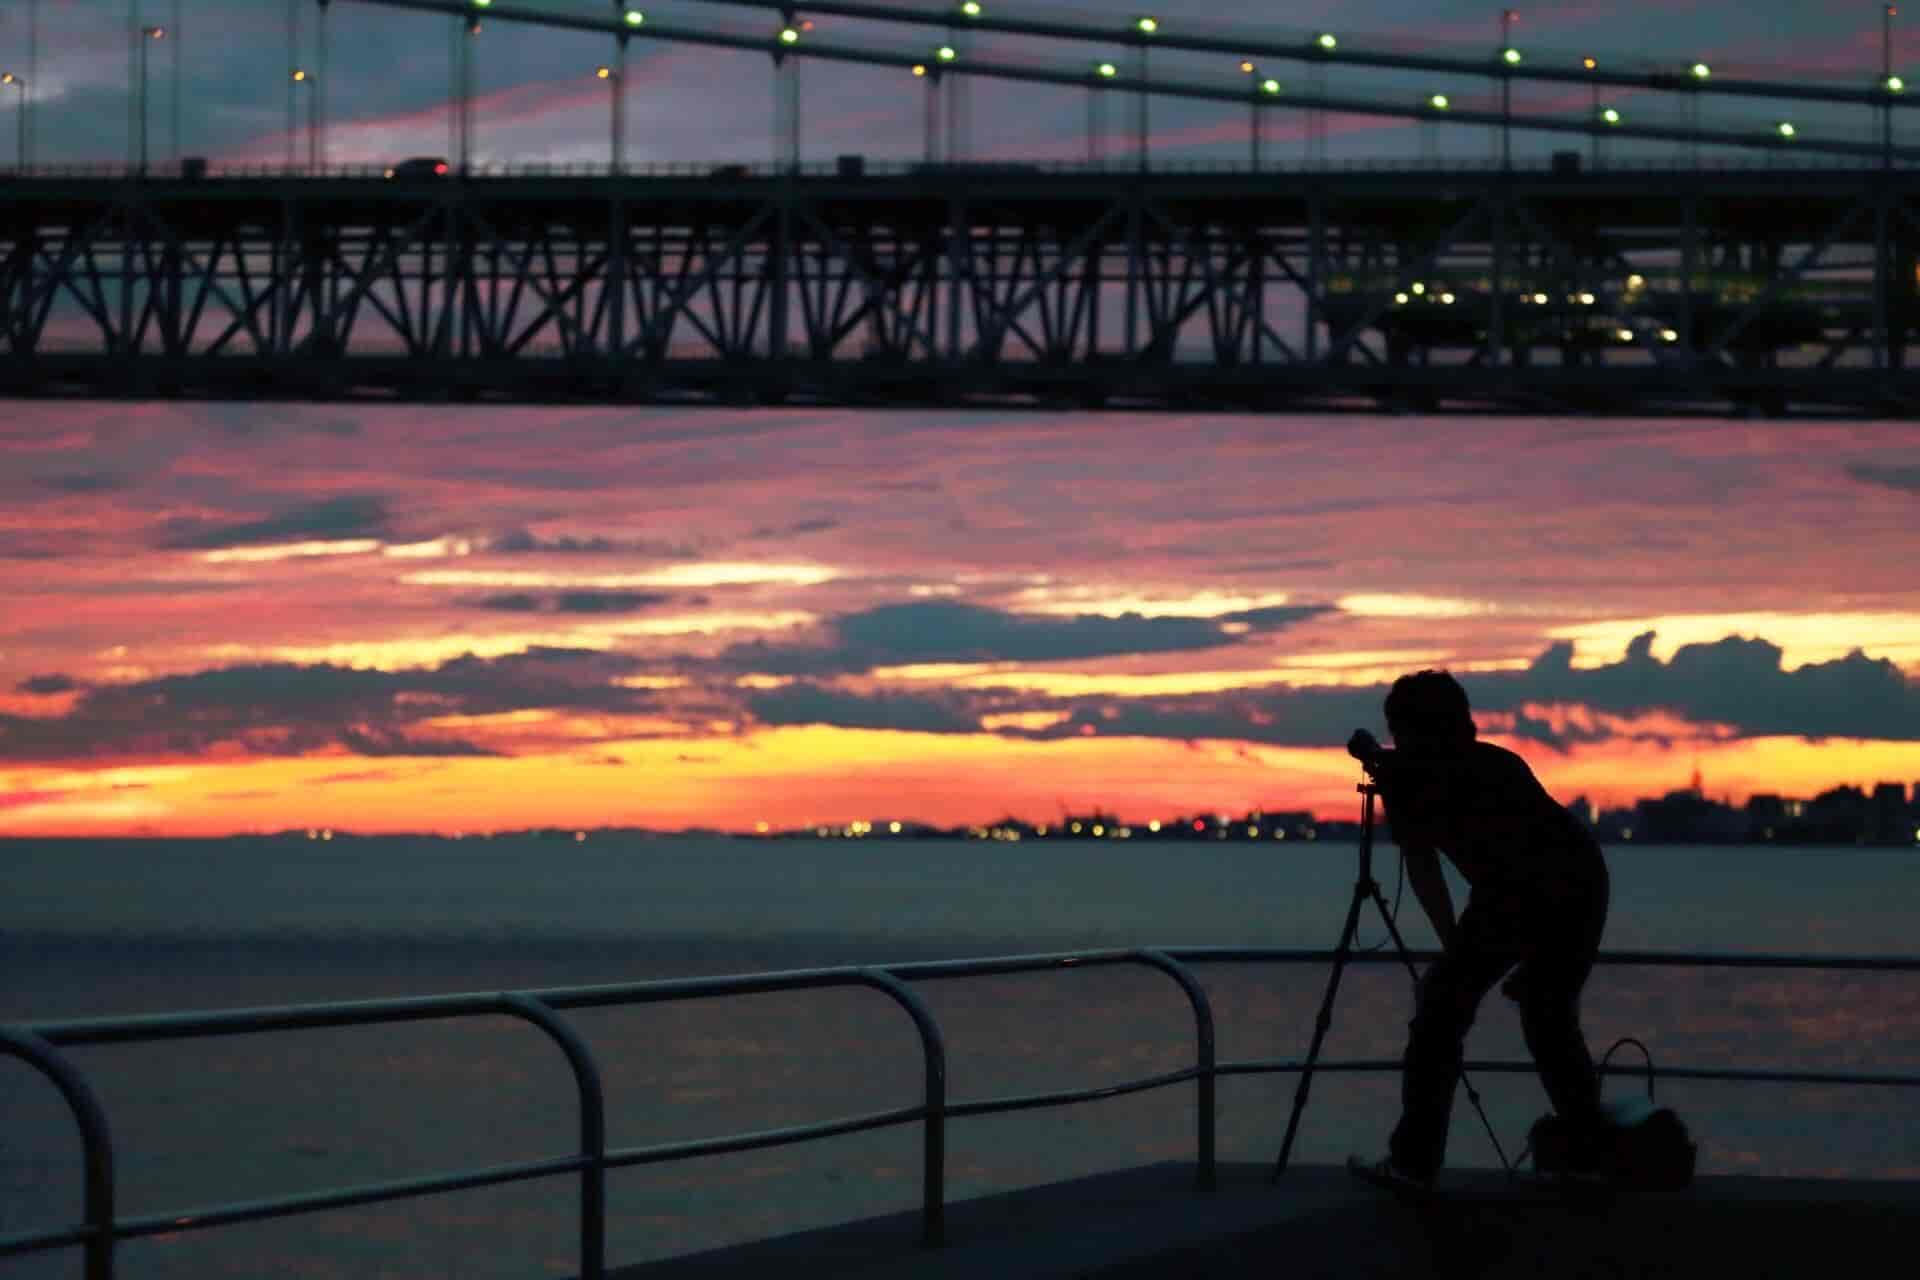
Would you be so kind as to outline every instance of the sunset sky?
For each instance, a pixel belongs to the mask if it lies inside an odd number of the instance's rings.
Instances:
[[[1144,818],[1186,807],[1301,806],[1348,817],[1355,771],[1339,746],[1354,726],[1379,728],[1383,684],[1401,671],[1442,663],[1463,675],[1485,733],[1524,752],[1553,791],[1607,803],[1684,786],[1697,764],[1714,796],[1920,778],[1920,426],[1856,424],[687,410],[13,404],[0,448],[0,829],[8,832],[485,829],[541,824],[776,825],[895,815],[958,823],[1103,805]]]
[[[1382,730],[1379,701],[1395,674],[1442,664],[1463,675],[1485,736],[1523,751],[1556,796],[1612,804],[1685,786],[1697,766],[1715,798],[1920,779],[1920,432],[1914,423],[1707,422],[783,410],[567,409],[0,402],[0,834],[197,834],[292,828],[473,831],[534,825],[791,826],[891,815],[954,824],[1104,806],[1129,817],[1266,805],[1353,816],[1355,769],[1340,747],[1355,726]],[[1809,76],[1864,77],[1877,69],[1881,5],[1566,2],[1522,6],[1515,42]],[[333,5],[333,159],[370,165],[446,147],[446,20]],[[604,40],[495,26],[481,37],[477,150],[490,163],[605,158]],[[185,149],[233,164],[285,154],[284,6],[271,0],[184,0]],[[756,58],[635,45],[633,160],[765,160],[771,96]],[[127,148],[125,3],[43,0],[35,148],[40,160],[120,160]],[[918,154],[918,98],[879,73],[806,74],[807,159]],[[1387,43],[1494,40],[1497,5],[1367,1],[1210,7],[1210,29],[1254,13],[1289,31],[1328,24]],[[978,154],[1072,160],[1084,152],[1084,110],[1073,92],[998,90],[972,98]],[[1154,113],[1155,155],[1228,161],[1245,154],[1241,112],[1168,104]],[[1335,121],[1336,156],[1410,156],[1419,144],[1404,123]],[[685,1],[646,8],[682,22],[765,27],[762,12]],[[18,2],[0,20],[0,68],[23,56]],[[857,29],[848,38],[903,47],[926,33]],[[12,102],[0,101],[0,156],[11,154]],[[1070,14],[1124,18],[1133,7],[1085,3]],[[553,11],[603,14],[606,4],[549,0]],[[167,0],[144,0],[144,20],[170,20]],[[1920,60],[1920,19],[1898,48]]]

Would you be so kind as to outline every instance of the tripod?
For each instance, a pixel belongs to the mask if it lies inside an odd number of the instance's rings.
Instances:
[[[1358,857],[1358,872],[1342,931],[1334,952],[1333,965],[1308,1052],[1301,1069],[1288,1126],[1269,1182],[1277,1182],[1286,1168],[1310,1091],[1313,1073],[1327,1033],[1331,1026],[1333,1007],[1345,965],[1352,951],[1363,903],[1372,899],[1410,976],[1417,982],[1419,975],[1378,883],[1372,877],[1372,849],[1374,829],[1374,801],[1379,789],[1371,779],[1357,785],[1356,789],[1363,798]],[[1478,1096],[1462,1070],[1461,1078],[1469,1097],[1485,1122],[1485,1114]],[[1350,745],[1349,749],[1366,763],[1370,755]],[[1363,747],[1378,750],[1369,737]]]

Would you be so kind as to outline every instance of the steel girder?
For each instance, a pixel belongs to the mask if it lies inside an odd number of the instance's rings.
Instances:
[[[1371,174],[1156,176],[938,172],[911,178],[382,181],[17,182],[0,205],[0,390],[10,394],[487,397],[515,400],[804,400],[851,404],[1126,403],[1282,409],[1333,404],[1519,410],[1902,410],[1920,391],[1904,354],[1915,324],[1920,178],[1896,172],[1635,175]]]

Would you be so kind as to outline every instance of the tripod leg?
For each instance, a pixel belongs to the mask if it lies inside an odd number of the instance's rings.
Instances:
[[[1269,1182],[1277,1182],[1287,1165],[1310,1089],[1314,1067],[1331,1023],[1333,1005],[1355,934],[1361,909],[1370,892],[1378,898],[1378,887],[1364,875],[1356,884],[1342,931],[1334,953],[1333,964],[1306,1059],[1303,1063],[1282,1145]]]
[[[1373,900],[1391,936],[1398,955],[1417,985],[1420,976],[1414,964],[1412,957],[1399,932],[1390,908],[1377,884],[1371,886]],[[1458,1078],[1482,1123],[1502,1165],[1511,1172],[1514,1166],[1507,1160],[1504,1150],[1487,1116],[1480,1096],[1463,1066],[1459,1073]]]

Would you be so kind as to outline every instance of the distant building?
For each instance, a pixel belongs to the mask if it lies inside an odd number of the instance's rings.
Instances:
[[[1801,836],[1810,842],[1832,844],[1852,844],[1864,842],[1867,836],[1870,817],[1870,800],[1860,787],[1845,785],[1820,793],[1806,804],[1800,827]]]
[[[1748,826],[1747,839],[1763,842],[1771,842],[1786,838],[1790,824],[1788,802],[1777,794],[1757,793],[1749,797],[1746,807]]]
[[[1904,844],[1912,842],[1914,835],[1912,814],[1902,785],[1894,782],[1883,782],[1876,785],[1869,805],[1865,839],[1874,844]]]
[[[1661,798],[1638,801],[1636,808],[1636,838],[1652,843],[1732,843],[1746,840],[1749,825],[1746,815],[1728,805],[1717,803],[1703,796],[1697,788],[1672,792]]]
[[[1595,814],[1590,801],[1583,795],[1576,798],[1566,806],[1568,812],[1586,828],[1592,830],[1595,826]]]
[[[1595,818],[1594,829],[1596,837],[1604,843],[1625,842],[1640,838],[1638,812],[1633,808],[1616,808],[1602,811]]]

